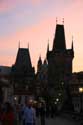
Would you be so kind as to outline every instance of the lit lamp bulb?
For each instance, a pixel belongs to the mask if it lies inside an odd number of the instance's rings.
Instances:
[[[58,102],[59,100],[57,97],[56,101]]]
[[[14,97],[14,100],[17,100],[17,97]]]
[[[82,93],[83,92],[83,88],[79,88],[79,92]]]

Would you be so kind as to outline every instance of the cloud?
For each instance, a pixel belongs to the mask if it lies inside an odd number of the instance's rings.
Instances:
[[[2,13],[7,12],[11,10],[17,6],[21,6],[22,4],[22,6],[27,4],[36,5],[40,4],[42,1],[43,0],[0,0],[0,13]]]

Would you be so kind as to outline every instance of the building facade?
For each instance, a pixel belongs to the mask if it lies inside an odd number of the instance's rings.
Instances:
[[[12,94],[12,88],[11,90],[12,87],[10,81],[11,77],[10,79],[11,70],[11,67],[5,66],[0,66],[0,103],[1,103],[5,102],[9,100],[10,102],[10,98]]]
[[[47,99],[45,98],[49,95],[47,94],[48,88],[48,83],[47,79],[48,67],[47,60],[45,59],[43,63],[40,55],[37,65],[37,69],[36,78],[36,94],[39,100],[39,98],[41,98],[45,100]]]
[[[83,112],[83,72],[76,72],[78,73],[73,73],[72,76],[72,78],[69,84],[69,90],[72,98],[72,102],[74,107],[74,111],[79,113],[82,112]]]
[[[16,96],[15,99],[18,99],[19,103],[21,99],[22,101],[23,99],[21,98],[25,98],[25,96],[32,95],[33,95],[35,90],[34,89],[34,84],[35,74],[34,67],[32,67],[32,65],[30,55],[29,48],[19,48],[18,51],[15,64],[12,66],[11,77],[12,79],[11,80],[14,87],[14,95]]]

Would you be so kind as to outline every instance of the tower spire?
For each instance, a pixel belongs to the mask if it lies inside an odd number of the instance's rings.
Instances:
[[[40,54],[39,59],[37,65],[37,72],[40,72],[42,67],[42,61],[41,56]]]
[[[66,49],[66,45],[65,36],[64,25],[57,24],[56,27],[56,29],[53,43],[53,51],[58,50],[62,51]]]
[[[72,50],[74,50],[73,43],[73,35],[72,38]]]
[[[41,53],[39,56],[39,60],[41,60]]]
[[[64,18],[62,18],[62,23],[64,26]]]
[[[19,41],[18,48],[20,48],[20,39]]]
[[[28,44],[28,50],[29,48],[29,42]]]
[[[57,18],[56,16],[56,18],[56,25],[58,21]]]
[[[48,53],[49,51],[49,38],[48,40],[47,51]]]
[[[49,52],[49,40],[48,38],[47,50],[46,55],[46,59]]]

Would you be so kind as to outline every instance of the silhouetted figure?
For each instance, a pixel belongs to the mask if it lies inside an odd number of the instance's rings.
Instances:
[[[35,125],[36,119],[36,115],[35,110],[32,106],[32,102],[30,101],[29,100],[24,111],[24,113],[25,125]]]
[[[40,111],[40,115],[41,125],[45,125],[45,107],[44,103],[41,103]]]
[[[2,105],[0,103],[0,124],[2,124],[2,115],[3,117]]]
[[[48,118],[50,115],[50,110],[49,105],[46,105],[46,117]]]
[[[6,102],[8,103],[5,104],[6,108],[5,113],[4,111],[3,115],[2,121],[3,119],[3,125],[14,125],[14,118],[15,118],[14,114],[13,109],[10,103]]]

